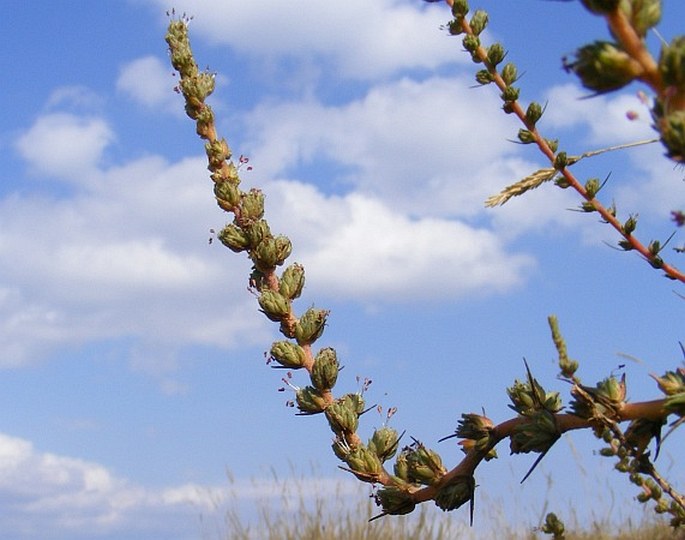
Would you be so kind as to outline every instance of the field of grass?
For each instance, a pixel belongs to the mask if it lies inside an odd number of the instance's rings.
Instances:
[[[389,516],[369,522],[379,511],[370,497],[365,497],[365,488],[350,482],[323,481],[319,484],[303,480],[281,480],[274,476],[271,482],[255,484],[253,492],[246,495],[244,486],[234,492],[230,500],[221,505],[222,518],[220,522],[203,522],[203,540],[437,540],[457,539],[474,540],[488,539],[499,540],[540,540],[553,538],[536,530],[538,523],[512,525],[500,504],[488,502],[485,519],[482,515],[472,528],[468,524],[468,510],[462,509],[452,513],[444,513],[431,505],[422,505],[413,513],[407,516]],[[685,539],[685,531],[674,532],[666,523],[657,521],[658,517],[636,505],[634,520],[617,528],[609,522],[594,521],[579,524],[572,509],[554,508],[556,512],[565,520],[568,540],[664,540]]]

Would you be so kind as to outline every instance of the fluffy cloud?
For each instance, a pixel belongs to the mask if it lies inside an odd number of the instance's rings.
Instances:
[[[100,464],[64,456],[39,451],[27,440],[0,434],[0,498],[3,508],[0,518],[0,527],[6,537],[77,538],[100,537],[124,528],[127,532],[142,531],[153,526],[156,534],[165,534],[167,538],[179,538],[192,533],[194,525],[193,517],[202,511],[212,512],[225,490],[190,484],[158,489],[149,489],[119,477]]]
[[[467,57],[454,49],[454,44],[438,28],[449,19],[449,11],[427,9],[419,2],[412,5],[394,0],[373,1],[353,0],[335,4],[297,0],[286,5],[278,0],[267,0],[256,3],[237,0],[194,2],[186,0],[175,3],[176,12],[186,12],[193,15],[192,28],[195,35],[232,48],[254,61],[271,61],[297,57],[299,63],[311,59],[323,60],[340,76],[356,79],[375,79],[408,68],[421,68],[432,69],[449,61],[467,62]],[[163,10],[168,8],[167,2],[155,1]]]
[[[651,127],[651,120],[648,106],[640,100],[636,94],[603,95],[588,97],[588,91],[572,84],[566,84],[551,88],[546,94],[547,108],[544,117],[544,126],[555,128],[573,128],[580,127],[589,131],[589,142],[599,146],[608,146],[652,138],[657,135]],[[628,113],[637,113],[637,120],[629,120]],[[594,148],[586,148],[582,150],[594,150]]]
[[[245,293],[244,287],[222,287],[225,282],[247,283],[247,261],[225,265],[225,253],[216,245],[208,246],[209,228],[220,226],[225,219],[214,205],[202,157],[171,165],[158,157],[136,159],[120,167],[98,168],[93,160],[80,167],[64,162],[63,169],[77,188],[71,197],[10,194],[0,201],[0,242],[2,286],[0,290],[0,315],[2,366],[14,366],[33,361],[49,351],[83,342],[129,336],[149,346],[181,346],[189,342],[230,348],[239,339],[245,345],[262,339],[265,325],[254,308],[254,299]],[[69,117],[71,141],[89,141],[93,126],[103,125],[102,120]],[[31,167],[49,167],[57,157],[25,155]],[[33,140],[33,134],[56,118],[51,113],[46,120],[41,117],[20,141]],[[102,138],[95,153],[102,153],[106,140]],[[219,286],[224,294],[212,293]]]
[[[414,219],[396,211],[381,201],[356,194],[326,197],[309,185],[293,182],[279,182],[267,187],[273,198],[277,201],[272,223],[286,228],[298,249],[294,256],[305,264],[309,276],[308,285],[321,294],[334,294],[363,301],[400,301],[453,297],[476,291],[503,291],[521,282],[533,263],[530,257],[510,253],[491,231],[472,227],[458,221],[436,218]]]
[[[116,84],[117,90],[125,94],[138,103],[149,108],[160,109],[178,115],[183,113],[181,102],[171,90],[175,83],[170,66],[155,56],[146,56],[132,61],[121,67]]]
[[[56,112],[39,117],[27,132],[18,139],[16,146],[20,154],[38,175],[50,177],[59,177],[80,182],[90,182],[106,146],[112,142],[114,137],[113,132],[103,119],[95,117],[83,117],[68,113]]]
[[[234,257],[226,266],[224,249],[207,245],[208,229],[220,227],[225,219],[213,203],[203,157],[171,164],[158,157],[139,158],[119,166],[101,167],[100,158],[114,134],[100,118],[53,112],[38,118],[17,144],[31,168],[60,173],[77,187],[71,197],[10,195],[0,202],[0,271],[4,279],[0,305],[4,365],[21,365],[51,348],[102,339],[132,336],[147,353],[135,361],[135,368],[164,378],[171,394],[184,390],[166,378],[173,347],[196,343],[223,347],[263,340],[266,324],[256,312],[253,298],[240,286],[213,293],[220,282],[246,283],[248,262]],[[361,99],[335,108],[312,103],[261,106],[248,116],[259,173],[281,179],[319,153],[347,169],[342,180],[350,189],[344,197],[324,193],[330,186],[305,185],[300,181],[260,182],[266,189],[272,223],[296,242],[296,256],[308,266],[308,292],[375,301],[425,295],[446,298],[474,291],[501,291],[521,282],[533,260],[509,252],[491,231],[454,220],[452,215],[468,215],[507,175],[513,160],[501,159],[509,148],[494,98],[463,89],[463,80],[430,79],[421,83],[405,80],[377,87]],[[29,140],[58,146],[62,137],[66,155],[29,153]],[[479,118],[462,102],[468,97],[493,106],[493,117]],[[457,278],[435,278],[436,267]],[[445,112],[456,120],[444,121]],[[45,224],[37,235],[36,223]],[[148,353],[162,347],[163,354]]]
[[[491,194],[511,182],[519,167],[518,147],[506,139],[513,138],[518,128],[512,120],[501,113],[501,104],[493,92],[470,88],[471,82],[464,78],[444,78],[434,77],[421,82],[406,79],[375,86],[363,98],[338,106],[328,106],[312,101],[260,106],[247,117],[248,146],[257,168],[274,177],[288,174],[293,168],[323,159],[333,162],[341,172],[329,181],[385,200],[395,209],[412,215],[471,216],[483,211],[483,201]]]

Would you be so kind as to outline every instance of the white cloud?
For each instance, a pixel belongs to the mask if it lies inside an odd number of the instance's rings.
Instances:
[[[581,127],[588,130],[590,143],[600,146],[609,146],[646,139],[654,138],[657,134],[651,127],[651,120],[648,106],[641,102],[637,95],[625,93],[588,97],[588,91],[572,84],[566,84],[551,88],[546,95],[548,105],[541,124],[543,130],[550,128],[570,128]],[[632,121],[628,118],[628,112],[637,114],[638,118]],[[584,148],[579,151],[593,150],[596,148]]]
[[[482,212],[484,199],[512,181],[512,160],[521,149],[507,140],[514,137],[518,126],[501,111],[501,103],[493,91],[470,88],[471,82],[464,78],[435,78],[419,82],[406,79],[374,87],[359,100],[339,106],[328,106],[310,101],[258,107],[247,119],[249,152],[259,172],[274,177],[288,175],[292,168],[323,158],[333,162],[345,172],[327,182],[336,182],[383,199],[395,209],[412,215],[471,216]]]
[[[431,69],[449,62],[467,62],[467,58],[439,27],[450,18],[449,10],[427,10],[418,2],[414,5],[392,0],[350,0],[332,5],[327,3],[298,0],[285,4],[279,0],[267,0],[256,2],[233,0],[194,2],[190,0],[182,0],[174,4],[177,11],[194,15],[191,25],[193,33],[199,38],[204,37],[215,43],[227,45],[254,61],[270,61],[297,57],[298,63],[310,59],[319,59],[326,62],[338,76],[356,79],[376,79],[406,68],[424,68]],[[159,6],[167,10],[169,4],[157,0]]]
[[[290,236],[298,247],[294,258],[303,262],[309,277],[307,284],[319,294],[334,294],[363,301],[404,301],[417,298],[448,298],[477,291],[486,292],[502,291],[522,282],[533,261],[527,256],[507,253],[506,248],[491,231],[471,227],[458,221],[436,218],[412,219],[378,200],[354,194],[343,197],[325,197],[311,186],[293,182],[278,182],[267,187],[276,202],[272,221],[276,227],[287,225]]]
[[[177,81],[172,76],[173,72],[167,61],[164,62],[155,56],[146,56],[129,62],[121,68],[116,84],[117,90],[127,95],[134,101],[147,107],[168,111],[180,115],[183,111],[182,100],[171,90]]]
[[[30,441],[0,433],[0,498],[5,510],[0,515],[0,528],[7,537],[65,538],[91,538],[120,530],[130,533],[152,527],[157,535],[164,534],[168,538],[178,538],[182,531],[189,533],[193,532],[194,518],[200,511],[211,512],[216,509],[216,502],[225,496],[226,490],[191,484],[155,489],[146,488],[124,479],[97,463],[37,450]]]
[[[117,168],[87,170],[96,163],[78,169],[83,176],[73,176],[77,189],[71,198],[33,195],[9,195],[0,201],[0,244],[2,287],[0,291],[1,365],[6,367],[26,364],[62,347],[100,340],[129,336],[147,348],[167,346],[178,347],[191,343],[223,347],[267,341],[264,335],[267,324],[256,310],[255,299],[245,292],[249,265],[245,258],[230,257],[218,244],[208,246],[209,229],[221,227],[226,219],[214,203],[203,157],[170,165],[158,157],[137,159]],[[163,360],[164,355],[153,355],[148,364]],[[82,121],[75,117],[69,121],[78,126]],[[233,288],[220,285],[232,282],[239,284]],[[43,126],[46,122],[40,117],[35,124]],[[28,141],[33,128],[22,138]],[[218,286],[223,294],[214,294]]]
[[[16,146],[21,156],[38,175],[52,177],[59,177],[85,183],[92,181],[91,176],[96,173],[96,168],[102,157],[104,150],[114,139],[114,134],[105,121],[96,117],[83,117],[67,113],[56,112],[39,117],[24,135],[18,139]]]
[[[77,85],[61,86],[52,91],[47,100],[46,107],[49,110],[54,109],[62,111],[69,109],[76,111],[91,110],[99,110],[103,104],[103,99],[89,88],[85,86]]]

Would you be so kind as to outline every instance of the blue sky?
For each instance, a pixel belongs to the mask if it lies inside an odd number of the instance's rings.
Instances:
[[[248,262],[207,239],[228,220],[214,205],[202,150],[176,93],[163,39],[170,3],[153,0],[42,3],[6,2],[0,37],[5,54],[0,79],[4,101],[0,149],[0,328],[0,527],[4,538],[200,538],[204,531],[199,516],[220,522],[226,504],[249,504],[269,491],[270,468],[287,478],[293,465],[325,482],[347,481],[329,450],[331,436],[322,418],[295,418],[279,390],[281,373],[266,367],[263,354],[278,335],[247,291]],[[520,126],[503,114],[493,88],[472,88],[474,66],[439,26],[450,19],[447,6],[410,0],[351,0],[343,3],[206,1],[175,1],[176,11],[194,15],[190,28],[197,60],[219,74],[212,104],[235,154],[249,156],[253,170],[243,174],[244,185],[264,188],[272,230],[289,235],[295,245],[292,259],[304,263],[308,282],[298,310],[314,305],[331,309],[330,324],[319,344],[336,348],[345,367],[336,391],[356,391],[358,376],[374,380],[366,401],[400,409],[390,424],[429,444],[452,432],[461,413],[484,409],[496,422],[509,417],[505,388],[523,375],[523,356],[543,384],[561,390],[545,317],[556,312],[585,382],[593,383],[625,363],[631,400],[657,397],[649,374],[675,368],[681,360],[683,291],[634,256],[609,249],[616,236],[593,217],[567,210],[579,204],[571,193],[547,186],[495,210],[483,208],[485,198],[544,164],[531,148],[510,143]],[[561,68],[561,57],[607,32],[576,3],[482,0],[492,19],[487,39],[501,39],[520,69],[523,100],[549,104],[541,128],[570,154],[654,136],[634,86],[619,95],[590,99]],[[674,169],[655,145],[582,162],[577,168],[580,178],[611,175],[604,200],[614,200],[622,216],[638,211],[644,240],[670,235],[669,211],[685,207],[682,170]],[[598,445],[584,433],[563,439],[510,505],[538,500],[551,476],[550,502],[603,513],[602,499],[576,478],[603,478],[612,464],[591,455]],[[502,460],[479,471],[479,493],[491,499],[526,473],[531,456],[508,457],[502,446]],[[671,39],[685,15],[681,2],[666,2],[662,36]],[[447,463],[455,465],[461,454],[450,442],[437,446]],[[369,412],[360,431],[367,437],[384,419]],[[665,447],[664,467],[678,457],[677,435]],[[633,494],[619,477],[614,493],[630,498]],[[625,119],[628,109],[640,112],[637,122]],[[534,525],[541,505],[523,520]]]

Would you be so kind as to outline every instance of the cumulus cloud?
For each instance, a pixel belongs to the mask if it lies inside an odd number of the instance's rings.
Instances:
[[[325,61],[339,76],[355,79],[375,79],[409,68],[433,69],[449,62],[467,62],[467,56],[454,51],[454,45],[439,28],[450,17],[447,11],[422,9],[422,4],[412,5],[391,0],[369,2],[365,0],[351,0],[332,6],[326,3],[297,0],[286,5],[278,0],[267,0],[256,3],[237,0],[194,2],[186,0],[175,4],[176,11],[193,13],[192,29],[195,35],[232,48],[254,61],[270,61],[298,57],[298,62],[314,59]],[[167,10],[168,4],[157,0],[159,6]]]
[[[126,64],[121,68],[116,84],[117,90],[127,95],[134,101],[141,104],[145,107],[168,111],[180,115],[183,111],[182,102],[172,90],[175,83],[172,77],[172,71],[167,61],[163,61],[154,56],[146,56],[132,61]]]
[[[293,512],[310,499],[330,496],[338,504],[344,503],[341,498],[357,501],[367,493],[367,488],[351,479],[320,476],[298,478],[294,481],[301,496],[292,502],[283,494],[293,488],[288,479],[279,480],[275,478],[231,479],[222,485],[208,485],[190,482],[152,487],[135,482],[96,462],[40,450],[29,440],[0,433],[0,528],[5,538],[39,538],[43,540],[72,540],[78,538],[160,538],[175,540],[199,537],[203,524],[216,524],[212,532],[223,529],[227,510],[247,523],[259,518],[256,508],[274,508],[274,512]],[[258,528],[260,523],[256,522],[252,526]]]
[[[98,168],[94,162],[80,169],[82,176],[70,177],[78,187],[72,197],[58,197],[10,194],[0,201],[0,273],[3,279],[0,291],[1,365],[7,367],[34,361],[51,351],[86,342],[129,336],[149,347],[165,345],[176,347],[191,343],[224,347],[264,340],[265,325],[254,308],[254,299],[245,293],[244,287],[223,287],[225,282],[247,283],[248,263],[240,260],[226,266],[223,252],[218,245],[208,245],[209,228],[222,226],[225,219],[213,203],[202,157],[170,164],[157,157],[136,159],[120,167]],[[70,125],[82,125],[81,118],[69,119]],[[34,127],[21,140],[30,140]],[[216,287],[221,287],[223,295],[213,294]],[[46,125],[41,117],[35,125]]]
[[[287,175],[293,168],[323,158],[334,162],[342,172],[333,181],[351,190],[355,189],[390,202],[393,208],[413,215],[470,216],[483,211],[483,201],[502,186],[512,182],[513,167],[519,148],[506,139],[514,137],[517,126],[500,111],[501,106],[495,93],[469,88],[472,84],[464,78],[446,78],[434,77],[420,82],[406,79],[376,86],[359,99],[345,104],[328,106],[311,100],[291,103],[261,106],[248,116],[248,147],[256,165],[270,176]]]
[[[554,128],[583,128],[589,132],[589,142],[601,146],[613,145],[653,138],[657,135],[652,128],[649,107],[638,98],[637,94],[603,95],[588,97],[588,91],[572,84],[566,84],[553,87],[546,94],[547,108],[543,119],[544,125]],[[638,118],[634,121],[628,118],[628,112],[637,114]]]
[[[202,511],[211,512],[216,508],[216,502],[226,490],[192,484],[187,484],[156,489],[146,488],[119,476],[100,464],[66,456],[39,451],[30,441],[0,433],[0,498],[3,508],[0,518],[0,527],[6,537],[77,538],[93,538],[121,530],[141,532],[153,527],[155,534],[165,534],[167,538],[178,538],[193,532],[193,517]]]
[[[4,280],[0,304],[0,324],[6,331],[0,344],[4,366],[21,365],[56,347],[127,336],[139,341],[131,352],[133,368],[164,379],[168,393],[182,393],[184,389],[168,377],[175,365],[173,348],[193,343],[224,347],[264,340],[265,325],[242,286],[213,293],[218,283],[245,283],[249,264],[244,259],[225,266],[221,247],[207,245],[208,230],[222,226],[225,219],[213,203],[203,157],[172,163],[151,155],[117,166],[103,167],[100,158],[115,135],[101,118],[51,112],[38,118],[19,140],[18,147],[31,168],[60,173],[77,187],[72,196],[65,198],[12,194],[0,201],[0,266]],[[491,231],[454,220],[489,194],[510,169],[501,114],[479,119],[463,99],[485,100],[497,113],[496,98],[463,89],[464,80],[432,78],[420,83],[404,79],[374,88],[360,99],[338,107],[309,102],[258,107],[247,119],[260,173],[281,179],[319,153],[347,168],[342,180],[349,188],[345,196],[328,195],[324,184],[306,185],[300,181],[262,182],[268,194],[272,222],[296,242],[296,251],[309,270],[309,292],[376,301],[418,295],[449,298],[473,291],[501,291],[522,282],[533,261],[528,257],[510,253]],[[29,142],[40,142],[55,151],[33,155]],[[456,279],[436,280],[431,270],[440,267]],[[36,223],[49,223],[36,235]],[[134,354],[136,347],[147,352],[144,356]]]
[[[85,117],[63,112],[57,112],[41,116],[34,123],[17,141],[16,148],[35,173],[42,176],[63,178],[86,183],[91,181],[105,149],[114,140],[114,133],[103,119],[96,117]]]
[[[356,194],[326,197],[311,186],[295,182],[278,182],[268,187],[280,207],[274,214],[273,224],[287,226],[291,237],[300,247],[295,256],[304,263],[310,277],[308,284],[323,294],[334,294],[363,301],[404,301],[412,299],[447,298],[475,292],[500,292],[522,282],[526,273],[534,263],[529,256],[508,253],[505,246],[488,230],[471,227],[459,221],[436,218],[411,218],[378,200]]]

